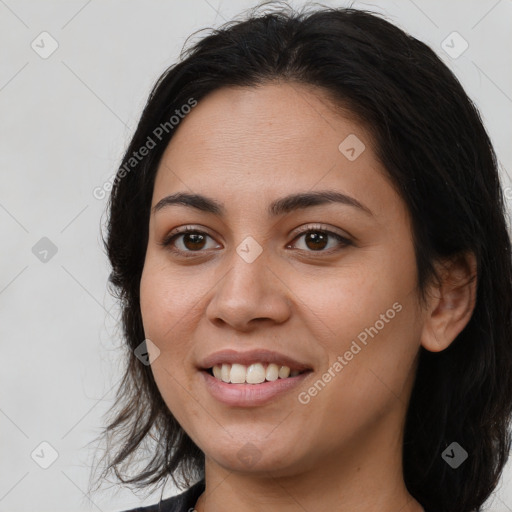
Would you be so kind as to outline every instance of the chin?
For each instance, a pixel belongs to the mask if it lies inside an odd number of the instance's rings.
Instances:
[[[238,440],[236,442],[234,438],[229,438],[229,442],[230,446],[222,450],[219,450],[219,445],[212,446],[212,450],[207,449],[205,452],[207,458],[229,471],[254,475],[269,476],[290,476],[298,466],[298,455],[296,449],[296,443],[290,443],[289,447],[282,444],[274,438],[273,440],[268,439],[261,441]]]

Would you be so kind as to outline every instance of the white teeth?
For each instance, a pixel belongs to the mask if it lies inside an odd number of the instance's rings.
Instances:
[[[231,366],[230,377],[230,382],[233,383],[244,383],[246,380],[246,370],[244,366],[236,363]]]
[[[216,365],[213,368],[213,373],[216,378],[222,380],[222,370],[220,366]]]
[[[281,379],[298,376],[300,372],[296,370],[291,371],[289,367],[283,365],[281,366],[273,363],[266,365],[262,363],[254,363],[248,366],[236,363],[232,364],[213,365],[213,373],[214,377],[227,383],[239,383],[258,384],[267,381],[274,381],[281,377]]]
[[[269,364],[266,370],[266,374],[265,377],[267,381],[273,381],[277,380],[279,376],[278,373],[279,372],[279,368],[276,364],[270,363],[272,364]]]
[[[279,378],[287,378],[290,374],[290,368],[286,366],[280,366],[278,374],[279,374]]]
[[[227,364],[223,364],[221,368],[221,380],[224,382],[229,383],[230,381],[230,373],[231,365]]]
[[[256,384],[261,383],[265,381],[266,373],[263,365],[259,363],[255,363],[250,365],[247,370],[246,375],[246,382],[252,384]]]

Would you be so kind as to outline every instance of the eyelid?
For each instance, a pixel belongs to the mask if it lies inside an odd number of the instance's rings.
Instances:
[[[334,234],[348,240],[355,240],[355,238],[347,232],[340,230],[329,225],[322,224],[318,223],[311,223],[302,226],[291,232],[290,235],[295,237],[309,231],[313,231],[315,230]]]
[[[202,226],[196,225],[188,225],[179,227],[172,230],[167,234],[166,234],[161,242],[158,244],[164,247],[170,245],[170,240],[174,237],[192,232],[193,233],[198,233],[206,235],[215,241],[215,237],[211,234],[210,234],[208,230]]]

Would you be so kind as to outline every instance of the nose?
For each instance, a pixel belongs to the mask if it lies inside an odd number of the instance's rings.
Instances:
[[[213,296],[205,312],[209,320],[218,326],[226,324],[239,331],[250,331],[266,322],[269,326],[283,323],[290,317],[291,311],[290,291],[283,278],[276,269],[271,267],[264,251],[257,259],[249,263],[243,258],[234,250],[228,270],[216,285]]]

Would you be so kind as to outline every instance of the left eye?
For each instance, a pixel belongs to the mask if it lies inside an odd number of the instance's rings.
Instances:
[[[330,231],[314,229],[304,232],[298,235],[295,239],[296,240],[303,238],[303,242],[307,249],[298,248],[302,250],[308,250],[315,252],[328,252],[323,249],[330,249],[333,247],[339,246],[343,247],[350,244],[349,240],[336,233]],[[329,239],[334,239],[335,241],[330,247],[326,247],[329,245]]]

